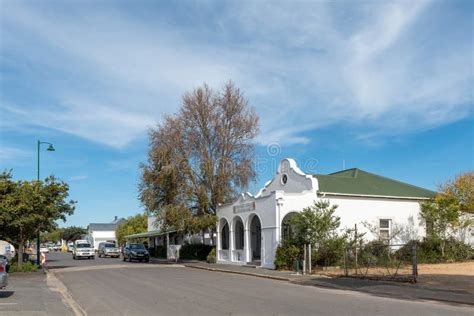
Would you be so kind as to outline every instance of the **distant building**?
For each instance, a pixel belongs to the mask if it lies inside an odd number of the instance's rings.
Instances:
[[[86,237],[93,245],[95,250],[97,250],[100,242],[108,241],[117,243],[116,237],[115,235],[115,231],[118,225],[124,222],[126,220],[123,218],[118,218],[116,215],[114,219],[111,223],[90,223],[87,229],[88,232]]]
[[[15,253],[15,249],[13,245],[3,240],[0,240],[0,255],[4,255],[10,258],[13,257]]]
[[[166,258],[170,260],[174,260],[179,258],[180,247],[186,243],[195,244],[215,245],[215,233],[212,237],[210,233],[196,234],[188,234],[174,230],[166,230],[162,229],[159,221],[153,216],[148,216],[148,227],[147,232],[130,235],[125,237],[129,242],[141,238],[148,238],[148,245],[150,249],[163,246],[166,247]]]
[[[290,234],[289,218],[317,201],[329,201],[331,205],[339,205],[335,214],[341,218],[341,228],[353,228],[357,224],[358,231],[366,233],[365,237],[369,239],[377,238],[362,223],[369,222],[377,231],[377,235],[385,239],[390,239],[394,225],[409,225],[417,235],[409,238],[419,238],[425,236],[425,227],[419,222],[420,202],[434,196],[435,192],[374,174],[355,168],[325,175],[319,174],[306,174],[299,169],[293,159],[283,159],[274,178],[265,185],[256,196],[245,193],[232,203],[219,206],[217,212],[217,263],[245,264],[249,263],[268,268],[274,268],[275,253],[278,246]],[[394,240],[394,242],[405,242],[408,240]]]

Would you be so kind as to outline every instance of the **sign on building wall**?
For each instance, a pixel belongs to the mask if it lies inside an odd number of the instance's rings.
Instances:
[[[234,206],[233,209],[233,213],[235,214],[240,213],[247,212],[255,210],[255,202],[249,202],[251,203],[246,203],[239,205]]]

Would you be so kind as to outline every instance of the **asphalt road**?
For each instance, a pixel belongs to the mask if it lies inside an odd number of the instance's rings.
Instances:
[[[68,266],[72,268],[54,270],[57,276],[66,286],[70,294],[83,310],[89,315],[224,315],[232,314],[243,315],[415,315],[472,315],[474,311],[473,307],[450,305],[432,302],[401,300],[348,291],[333,290],[292,284],[285,282],[224,273],[212,272],[168,265],[158,265],[138,263],[124,263],[117,259],[99,259],[74,262],[71,257],[62,254],[56,256],[51,263],[57,266]]]
[[[83,258],[75,260],[72,259],[72,253],[51,252],[46,254],[46,265],[51,269],[56,269],[60,268],[88,266],[106,265],[127,264],[131,264],[128,262],[123,262],[122,258],[98,258],[98,255],[96,253],[95,259],[89,259]]]

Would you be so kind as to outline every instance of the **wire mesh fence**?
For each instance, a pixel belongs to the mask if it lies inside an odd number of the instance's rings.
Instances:
[[[376,243],[369,243],[365,245],[345,248],[343,260],[343,274],[347,277],[388,280],[395,281],[400,281],[416,283],[418,275],[417,267],[416,244],[386,244],[382,242]]]

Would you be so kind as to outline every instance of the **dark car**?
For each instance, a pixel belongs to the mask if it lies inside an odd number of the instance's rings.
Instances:
[[[133,260],[135,260],[149,262],[149,254],[144,245],[139,243],[133,243],[131,244],[127,244],[123,249],[123,261],[129,260],[127,261],[131,262]]]

